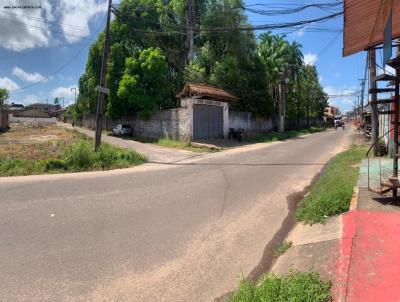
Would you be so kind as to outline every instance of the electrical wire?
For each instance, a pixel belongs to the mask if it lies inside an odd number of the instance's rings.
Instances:
[[[41,80],[30,84],[20,88],[15,89],[8,91],[11,93],[18,93],[29,88],[33,87],[37,85],[45,82],[55,75],[56,74],[63,70],[70,64],[89,46],[90,46],[91,41],[95,39],[93,38],[98,35],[101,31],[100,31],[95,34],[94,34],[92,39],[81,48],[66,62],[54,71],[48,75],[44,77],[45,78]]]

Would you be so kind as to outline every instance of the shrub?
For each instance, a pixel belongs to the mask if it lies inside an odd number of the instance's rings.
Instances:
[[[44,169],[45,171],[58,170],[65,170],[67,169],[67,165],[65,163],[62,159],[50,159],[46,161],[45,162]]]
[[[8,176],[15,175],[26,175],[30,174],[35,170],[35,166],[33,162],[23,159],[11,159],[1,158],[0,156],[0,174]]]
[[[69,169],[78,171],[89,170],[93,168],[96,162],[96,156],[93,150],[93,146],[87,141],[80,139],[64,150],[62,156],[63,161],[64,160],[65,164]]]

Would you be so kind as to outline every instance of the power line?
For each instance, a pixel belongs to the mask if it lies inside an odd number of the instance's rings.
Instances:
[[[89,46],[92,40],[94,40],[94,37],[98,35],[101,32],[99,32],[94,35],[92,39],[81,48],[66,62],[53,72],[45,77],[45,78],[39,81],[35,82],[23,87],[8,91],[11,93],[17,93],[26,89],[30,88],[39,84],[45,82],[51,78],[53,76],[63,70],[77,58],[82,52],[84,50]]]
[[[17,21],[10,19],[2,17],[0,17],[0,22],[19,25],[29,28],[35,28],[40,29],[44,31],[49,30],[53,33],[57,34],[61,34],[65,36],[70,36],[82,39],[93,41],[95,39],[88,38],[84,36],[76,35],[68,33],[62,32],[64,31],[59,31],[52,29],[44,28],[40,26],[36,26],[31,24],[24,23],[26,22]]]
[[[310,63],[310,65],[314,64],[328,49],[336,40],[341,34],[342,33],[338,33],[328,44],[324,47]]]

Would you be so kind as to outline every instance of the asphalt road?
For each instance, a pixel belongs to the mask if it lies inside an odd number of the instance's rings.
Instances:
[[[240,276],[246,276],[259,265],[267,245],[279,230],[288,214],[288,203],[293,202],[288,196],[305,188],[331,157],[351,142],[351,130],[331,130],[284,142],[255,145],[203,156],[171,165],[151,164],[126,170],[0,179],[0,301],[209,301],[235,288]]]

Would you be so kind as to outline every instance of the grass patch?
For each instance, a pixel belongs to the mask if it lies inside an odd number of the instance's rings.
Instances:
[[[284,241],[276,247],[275,254],[275,258],[277,258],[284,254],[293,244],[291,241]]]
[[[258,284],[245,281],[241,282],[239,287],[230,299],[229,302],[265,302],[269,301],[274,302],[303,302],[307,301],[314,302],[326,302],[331,301],[331,296],[330,291],[332,283],[321,280],[319,274],[314,272],[296,272],[294,271],[283,277],[278,277],[272,274],[265,275]]]
[[[124,168],[141,164],[147,160],[144,156],[134,151],[124,149],[104,143],[100,147],[98,152],[94,152],[93,145],[93,140],[79,138],[67,146],[63,141],[53,141],[27,146],[24,147],[29,151],[31,149],[40,151],[35,159],[29,158],[8,158],[0,153],[0,176],[8,176],[55,173],[114,169],[119,168]]]
[[[288,139],[298,137],[307,134],[315,133],[323,131],[327,130],[326,129],[326,127],[311,127],[307,129],[297,130],[293,130],[287,131],[283,133],[262,133],[258,134],[250,135],[244,139],[246,141],[250,143],[265,143],[270,142],[287,140]]]
[[[297,220],[310,224],[325,222],[327,217],[339,214],[348,211],[353,193],[353,189],[358,179],[359,169],[358,165],[365,156],[366,151],[366,147],[360,147],[353,145],[349,149],[339,154],[329,162],[322,176],[312,187],[309,194],[303,200],[297,212]]]

